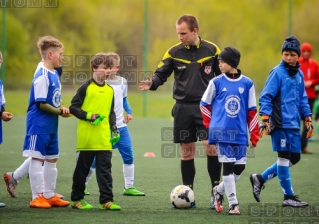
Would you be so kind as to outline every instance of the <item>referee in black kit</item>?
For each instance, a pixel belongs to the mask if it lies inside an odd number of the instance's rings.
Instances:
[[[207,154],[207,168],[212,184],[212,188],[220,183],[221,164],[219,163],[215,145],[208,145],[207,141],[208,135],[208,131],[203,124],[203,120],[199,106],[201,98],[205,91],[210,80],[221,73],[218,66],[217,56],[221,50],[214,44],[208,41],[201,39],[198,34],[199,28],[198,20],[193,15],[185,14],[180,17],[176,22],[176,29],[180,43],[173,46],[167,51],[158,66],[153,77],[140,82],[139,86],[140,90],[144,91],[151,90],[155,91],[159,86],[164,84],[174,70],[174,76],[173,97],[176,101],[171,113],[174,118],[174,143],[180,143],[181,151],[181,171],[183,184],[193,188],[195,173],[194,157],[196,149],[195,143],[198,139],[202,141]],[[214,198],[211,192],[211,208],[214,209]]]

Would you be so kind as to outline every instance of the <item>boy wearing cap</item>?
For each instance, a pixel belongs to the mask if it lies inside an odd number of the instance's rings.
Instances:
[[[236,192],[236,187],[235,182],[239,179],[241,174],[245,168],[246,160],[246,152],[248,143],[247,130],[247,125],[250,133],[251,148],[255,147],[259,139],[258,130],[258,122],[256,104],[255,89],[252,80],[242,74],[240,69],[237,68],[240,60],[240,52],[236,49],[232,47],[227,47],[218,55],[219,65],[222,75],[211,80],[200,102],[200,107],[205,127],[209,129],[208,144],[216,144],[219,162],[223,163],[223,181],[218,185],[213,188],[213,193],[215,197],[215,210],[220,213],[223,209],[223,196],[226,192],[229,204],[229,214],[234,215],[240,214]]]
[[[250,179],[253,190],[253,194],[257,202],[260,202],[260,192],[265,182],[277,176],[284,195],[282,206],[301,207],[306,207],[308,204],[299,200],[292,188],[291,178],[289,168],[299,162],[301,150],[300,133],[300,119],[304,120],[307,131],[307,138],[312,137],[313,133],[312,119],[311,118],[312,114],[309,105],[304,83],[303,72],[299,69],[300,45],[298,39],[293,36],[289,36],[285,40],[282,46],[282,59],[279,65],[273,68],[267,79],[259,100],[260,110],[259,112],[262,117],[260,124],[260,137],[264,134],[271,135],[273,151],[277,152],[278,156],[277,161],[260,174],[251,174]]]

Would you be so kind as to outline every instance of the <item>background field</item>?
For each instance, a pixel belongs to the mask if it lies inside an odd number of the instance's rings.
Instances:
[[[76,76],[79,71],[88,75],[92,72],[88,63],[82,63],[83,56],[90,56],[102,51],[114,51],[121,55],[122,59],[121,70],[138,73],[149,71],[153,72],[168,49],[179,42],[175,27],[175,23],[178,17],[186,13],[195,15],[199,21],[199,33],[202,38],[216,44],[221,50],[228,46],[234,46],[242,53],[239,67],[243,73],[253,79],[257,90],[261,90],[268,73],[281,59],[281,47],[284,39],[291,34],[295,36],[302,42],[309,42],[313,47],[313,58],[319,61],[319,19],[318,14],[319,0],[225,0],[197,0],[191,3],[187,0],[172,0],[168,1],[150,0],[94,0],[90,1],[66,0],[31,0],[27,1],[5,0],[0,9],[0,33],[1,37],[0,46],[4,56],[4,61],[1,78],[5,85],[6,89],[28,89],[37,64],[41,60],[36,44],[39,37],[46,35],[51,35],[58,38],[65,46],[63,67]],[[132,64],[125,60],[124,56],[134,56],[135,58]],[[43,6],[30,7],[40,2]],[[222,18],[227,18],[227,23],[221,23]],[[52,7],[45,7],[50,1]],[[58,6],[53,6],[53,2],[58,2]],[[172,83],[173,79],[169,78],[168,83]],[[232,13],[235,8],[239,13]],[[10,7],[5,8],[6,2]],[[4,8],[6,13],[4,18]]]
[[[146,193],[146,197],[128,197],[122,195],[123,186],[122,163],[118,150],[114,150],[113,157],[114,198],[117,203],[122,206],[122,210],[118,212],[98,210],[99,196],[95,175],[94,175],[89,185],[91,195],[84,198],[96,208],[90,211],[80,211],[70,208],[54,208],[47,210],[29,209],[30,193],[29,179],[23,178],[19,183],[17,190],[17,198],[11,198],[7,193],[4,182],[0,183],[0,201],[6,203],[6,207],[0,209],[0,223],[29,223],[33,222],[54,223],[117,223],[121,224],[168,223],[250,223],[254,220],[273,221],[295,221],[292,223],[319,221],[318,213],[314,212],[310,217],[301,217],[302,213],[309,210],[291,210],[282,212],[280,204],[283,199],[277,178],[270,182],[262,192],[262,203],[257,206],[264,206],[263,212],[267,212],[267,206],[272,205],[278,206],[277,214],[263,213],[264,217],[253,217],[254,213],[248,211],[250,207],[256,205],[252,196],[250,183],[248,178],[251,173],[262,171],[276,160],[276,154],[271,152],[270,137],[263,138],[251,157],[243,174],[237,185],[237,191],[242,215],[234,217],[228,215],[227,208],[221,215],[209,209],[210,183],[206,167],[206,158],[199,155],[195,162],[196,166],[195,189],[197,208],[190,210],[180,210],[172,209],[169,199],[169,195],[174,186],[181,184],[180,165],[178,153],[168,158],[161,149],[163,144],[169,144],[173,141],[162,141],[161,129],[172,127],[172,122],[169,115],[172,103],[169,95],[151,94],[149,103],[152,108],[152,116],[158,118],[143,118],[136,116],[129,126],[131,132],[135,154],[136,173],[135,186]],[[58,175],[57,192],[63,194],[69,201],[72,181],[72,173],[75,166],[76,128],[76,118],[60,119],[59,131],[61,155],[58,164]],[[319,157],[318,142],[309,142],[309,148],[316,153],[312,155],[303,155],[300,163],[295,167],[291,169],[294,191],[303,200],[311,204],[313,212],[318,201],[317,196],[319,188],[318,169],[318,161]],[[21,153],[25,131],[25,116],[17,115],[11,122],[3,124],[4,134],[4,142],[0,147],[0,174],[10,171],[14,171],[24,160]],[[28,92],[7,92],[8,110],[17,111],[16,113],[23,113],[21,102],[26,105]],[[133,94],[131,103],[138,116],[140,97]],[[143,158],[144,152],[155,152],[156,158]],[[160,102],[166,102],[161,107]],[[65,97],[64,103],[69,102]],[[225,207],[229,204],[226,200]],[[319,139],[317,132],[315,137]],[[291,213],[294,216],[286,216]]]

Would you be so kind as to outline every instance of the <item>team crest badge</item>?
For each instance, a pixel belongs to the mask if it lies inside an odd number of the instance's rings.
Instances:
[[[240,110],[240,99],[239,97],[234,95],[231,95],[226,98],[225,107],[225,109],[227,113],[227,117],[228,116],[233,118],[236,117]]]
[[[243,87],[239,87],[238,89],[240,94],[242,94],[244,92],[244,88]]]
[[[205,66],[205,70],[204,70],[207,75],[209,75],[211,72],[211,66]]]

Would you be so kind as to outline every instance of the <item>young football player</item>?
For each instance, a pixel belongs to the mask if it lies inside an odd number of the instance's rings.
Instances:
[[[239,205],[236,192],[236,183],[244,169],[247,160],[246,153],[248,143],[247,132],[247,126],[250,133],[251,148],[255,147],[259,139],[258,132],[258,123],[255,90],[253,81],[241,73],[241,70],[237,68],[240,60],[240,52],[235,48],[231,47],[227,47],[218,55],[219,65],[222,75],[211,80],[202,98],[200,105],[201,112],[204,120],[204,124],[209,130],[209,135],[208,140],[209,144],[216,144],[219,160],[223,165],[223,181],[218,185],[213,188],[213,193],[215,197],[215,210],[219,212],[223,211],[223,195],[226,194],[229,204],[229,215],[240,215]]]
[[[7,190],[11,197],[16,197],[16,188],[20,179],[27,175],[29,172],[29,168],[31,161],[32,158],[28,157],[14,172],[6,172],[4,175],[4,179],[6,186]],[[54,68],[58,73],[59,77],[61,77],[62,73],[62,67],[57,67],[59,68]],[[43,66],[43,61],[41,61],[38,65],[36,71]],[[59,198],[63,198],[63,195],[56,193],[56,194]],[[42,188],[43,186],[43,179],[42,181]]]
[[[123,164],[124,186],[123,195],[138,196],[145,196],[145,193],[138,190],[134,187],[134,158],[131,139],[129,131],[127,125],[132,118],[132,110],[129,104],[127,97],[127,93],[128,87],[126,79],[120,76],[117,76],[117,72],[119,71],[120,67],[120,57],[117,53],[107,53],[113,58],[114,66],[110,75],[106,82],[113,88],[114,92],[114,96],[115,100],[114,109],[116,116],[116,125],[119,130],[121,138],[117,144],[113,145],[113,149],[118,149],[120,153],[122,158]],[[87,187],[89,181],[91,177],[95,170],[96,161],[95,159],[90,169],[90,171],[86,181],[86,185],[85,194],[88,195],[89,193]],[[127,113],[124,117],[124,110]]]
[[[311,138],[313,134],[312,115],[308,102],[308,98],[305,89],[303,74],[299,67],[298,59],[300,56],[300,42],[295,36],[290,36],[285,39],[281,49],[282,57],[281,63],[272,69],[267,79],[259,99],[260,110],[259,113],[262,117],[262,121],[260,125],[260,138],[264,133],[271,136],[273,151],[277,153],[277,161],[260,174],[252,174],[250,177],[254,197],[257,202],[260,202],[260,192],[266,182],[277,176],[284,196],[282,206],[301,207],[307,207],[308,203],[300,201],[298,197],[294,193],[292,186],[290,172],[290,167],[295,165],[299,162],[301,153],[300,128],[300,120],[303,119],[307,130],[306,138]]]
[[[32,199],[30,203],[30,207],[37,208],[51,208],[51,206],[62,207],[69,206],[69,202],[61,199],[55,194],[57,175],[56,163],[59,156],[58,133],[58,123],[59,115],[66,117],[70,116],[68,108],[60,107],[61,91],[61,87],[58,73],[53,68],[59,67],[63,59],[63,52],[64,48],[62,43],[56,38],[49,36],[44,36],[39,39],[37,43],[38,48],[44,65],[38,67],[33,78],[30,94],[26,121],[27,119],[26,128],[27,131],[24,143],[23,157],[32,157],[29,168],[29,175],[32,194]],[[42,176],[43,178],[43,189],[42,186]]]
[[[112,155],[112,144],[119,140],[120,135],[116,126],[116,116],[114,110],[114,90],[105,81],[108,77],[113,66],[113,58],[105,53],[98,53],[91,58],[91,68],[93,72],[93,77],[82,85],[78,90],[71,102],[70,110],[73,115],[78,118],[77,139],[77,160],[75,169],[73,175],[73,180],[71,198],[71,206],[78,209],[90,209],[94,208],[84,200],[85,182],[91,166],[96,156],[96,172],[100,195],[100,210],[119,210],[122,208],[113,201],[113,182],[111,170],[112,165],[111,161]]]

